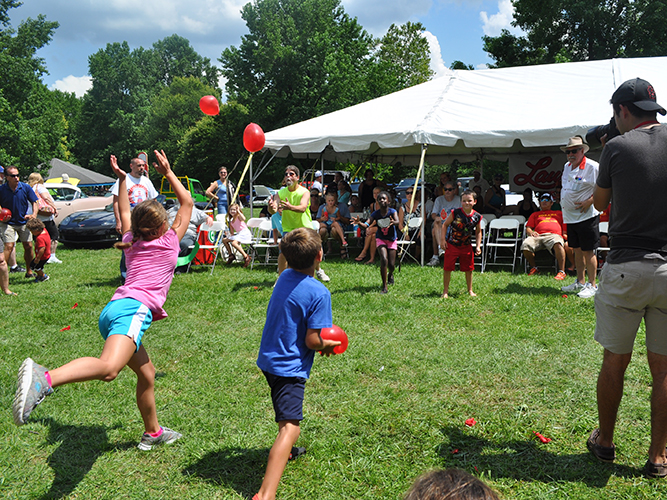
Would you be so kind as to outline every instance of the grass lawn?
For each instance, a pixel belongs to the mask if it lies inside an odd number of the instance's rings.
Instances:
[[[331,277],[334,322],[347,330],[351,344],[345,355],[316,359],[306,391],[300,446],[307,446],[308,454],[288,465],[277,494],[280,499],[399,499],[419,474],[433,468],[460,467],[480,477],[507,499],[667,499],[667,484],[642,477],[649,442],[651,381],[646,361],[643,333],[638,336],[635,357],[628,371],[616,434],[618,459],[612,466],[596,461],[588,453],[584,442],[597,423],[595,386],[603,349],[594,341],[594,301],[563,297],[551,275],[528,276],[496,271],[473,275],[477,299],[466,296],[463,273],[453,273],[449,300],[441,300],[442,270],[404,265],[388,295],[381,295],[379,268],[331,258],[322,266]],[[165,308],[171,316],[152,325],[143,340],[157,370],[156,393],[160,423],[185,434],[179,442],[144,453],[136,448],[144,426],[134,402],[135,375],[127,368],[113,383],[91,382],[61,387],[35,410],[28,424],[15,427],[10,413],[18,367],[27,355],[51,369],[79,356],[99,356],[103,342],[97,330],[98,315],[118,285],[118,250],[61,250],[57,254],[65,263],[46,267],[52,279],[40,285],[11,274],[11,287],[20,296],[0,298],[0,404],[0,497],[10,499],[50,498],[107,499],[250,499],[258,490],[276,431],[268,387],[255,362],[276,268],[241,269],[240,265],[218,265],[211,277],[208,268],[175,277]],[[553,440],[544,445],[534,436],[534,430]],[[464,423],[471,416],[478,422],[471,428]]]

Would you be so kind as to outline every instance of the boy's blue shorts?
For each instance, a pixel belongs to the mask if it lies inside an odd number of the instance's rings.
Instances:
[[[267,372],[262,371],[271,389],[271,396],[275,413],[275,421],[278,422],[290,420],[295,420],[299,421],[303,420],[303,403],[306,379],[299,377],[285,377],[277,376]]]
[[[139,350],[143,335],[152,322],[152,313],[149,308],[139,301],[129,298],[125,298],[109,302],[100,315],[98,323],[100,333],[105,340],[111,335],[125,335],[134,341],[136,345],[135,352]]]

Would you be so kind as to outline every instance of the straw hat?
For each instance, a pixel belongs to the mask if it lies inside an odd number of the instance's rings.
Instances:
[[[583,147],[584,153],[585,153],[589,150],[589,146],[583,141],[582,137],[578,136],[570,137],[567,146],[563,146],[560,148],[564,153],[568,149],[574,148]]]

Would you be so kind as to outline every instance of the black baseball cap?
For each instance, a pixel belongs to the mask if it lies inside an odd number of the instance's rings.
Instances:
[[[620,85],[613,95],[610,101],[613,104],[621,104],[631,102],[639,108],[645,111],[656,111],[662,115],[667,114],[666,110],[656,102],[656,94],[653,86],[648,81],[638,78],[627,81]]]

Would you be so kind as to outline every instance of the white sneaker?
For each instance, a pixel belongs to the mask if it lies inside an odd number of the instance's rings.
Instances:
[[[561,287],[561,291],[566,292],[573,292],[582,290],[584,287],[584,285],[577,281],[576,280],[573,284]]]
[[[316,275],[318,279],[324,282],[328,282],[331,280],[330,279],[322,269],[318,269],[316,272]]]
[[[438,257],[442,256],[443,254],[444,256],[445,250],[441,247],[439,247],[438,250]]]
[[[429,262],[425,265],[433,267],[438,265],[439,264],[439,260],[437,256],[433,255]]]
[[[51,263],[49,264],[55,263],[59,264],[63,262],[54,255],[51,255],[49,259],[48,258],[47,263]]]
[[[577,295],[581,298],[590,298],[594,297],[597,291],[597,286],[594,285],[590,283],[586,283],[582,289]]]

